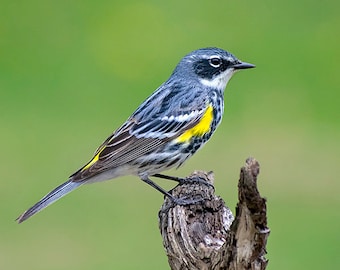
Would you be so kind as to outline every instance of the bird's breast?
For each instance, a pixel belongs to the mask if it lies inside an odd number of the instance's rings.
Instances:
[[[214,109],[212,105],[210,104],[206,110],[204,114],[198,123],[193,127],[184,132],[183,134],[176,139],[176,143],[184,143],[188,142],[194,137],[203,137],[203,136],[211,131],[211,126],[213,122],[214,118]]]

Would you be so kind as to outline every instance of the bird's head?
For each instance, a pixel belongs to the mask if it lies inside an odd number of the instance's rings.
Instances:
[[[239,70],[242,69],[254,68],[255,66],[251,64],[238,60],[234,55],[224,50],[217,48],[204,48],[192,52],[187,55],[181,60],[176,69],[174,73],[178,74],[178,76],[183,76],[188,79],[190,78],[199,81],[206,86],[223,91],[225,88],[228,82],[234,73]]]

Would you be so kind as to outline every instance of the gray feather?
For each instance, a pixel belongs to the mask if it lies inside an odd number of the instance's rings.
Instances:
[[[16,219],[18,223],[20,223],[24,221],[33,215],[37,213],[64,196],[78,187],[83,184],[80,182],[73,182],[70,180],[62,184],[53,190],[45,196],[38,202],[33,206],[26,211]]]

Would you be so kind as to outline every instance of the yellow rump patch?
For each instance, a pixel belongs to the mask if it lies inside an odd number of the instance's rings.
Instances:
[[[185,143],[189,141],[193,136],[202,136],[210,131],[211,124],[213,120],[213,109],[212,105],[209,105],[200,121],[199,121],[197,125],[186,131],[179,137],[176,140],[176,142],[181,143]]]

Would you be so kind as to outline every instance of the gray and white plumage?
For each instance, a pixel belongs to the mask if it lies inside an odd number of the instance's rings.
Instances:
[[[191,52],[181,60],[168,80],[161,85],[150,97],[145,100],[120,128],[107,138],[97,150],[90,162],[76,172],[63,184],[52,191],[24,213],[17,219],[19,223],[23,221],[81,185],[111,179],[125,175],[137,175],[143,180],[155,187],[149,177],[170,168],[179,166],[199,149],[211,136],[221,121],[224,107],[224,90],[229,80],[236,70],[250,68],[255,66],[240,61],[230,53],[218,48],[206,48]],[[163,194],[171,196],[167,192],[156,186]]]

